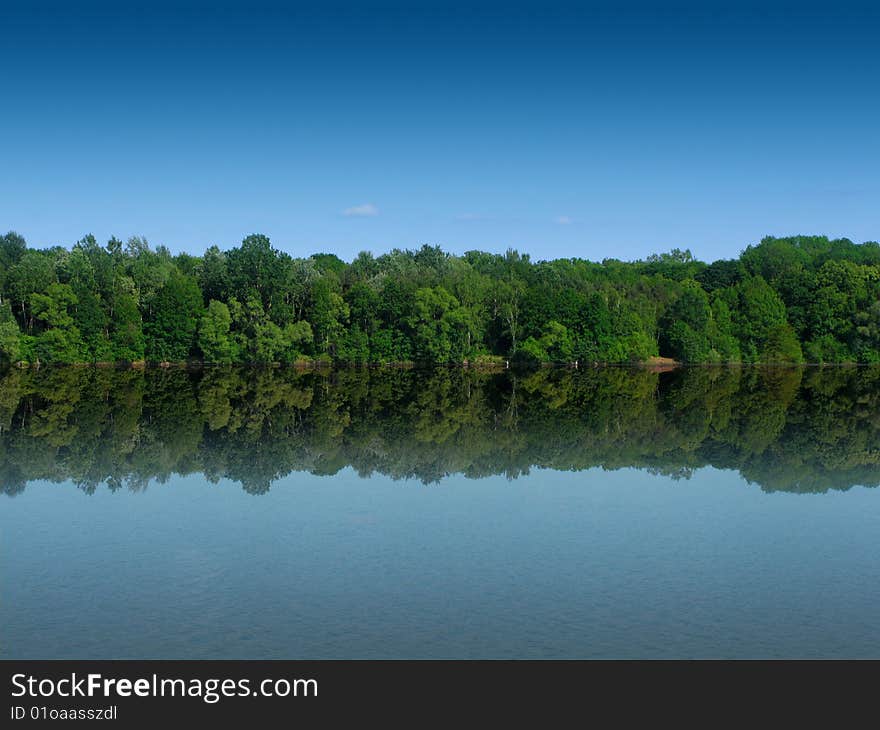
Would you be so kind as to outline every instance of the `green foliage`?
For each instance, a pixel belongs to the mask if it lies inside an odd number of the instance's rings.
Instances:
[[[0,237],[0,272],[7,272],[9,268],[17,263],[25,253],[27,249],[26,240],[19,234],[12,231]],[[4,283],[0,280],[0,284]]]
[[[739,342],[743,359],[748,362],[759,362],[759,354],[764,348],[771,331],[787,323],[786,306],[777,292],[760,276],[754,276],[743,280],[735,286],[720,292],[721,300],[730,308],[733,331]]]
[[[22,237],[12,232],[0,238],[0,301],[3,359],[47,362],[182,361],[197,356],[214,363],[325,361],[341,363],[466,363],[486,355],[527,365],[578,362],[628,363],[660,355],[684,362],[880,362],[880,245],[819,237],[768,238],[746,249],[739,259],[704,264],[680,248],[633,263],[609,259],[599,263],[575,259],[534,261],[512,249],[501,255],[472,251],[459,258],[427,244],[416,251],[395,250],[377,257],[364,251],[350,264],[329,253],[296,259],[272,246],[268,237],[256,233],[226,252],[212,245],[202,256],[172,253],[134,236],[125,244],[114,237],[103,247],[89,234],[69,249],[29,250]]]
[[[660,323],[660,345],[662,350],[680,361],[691,363],[707,362],[713,359],[710,355],[711,346],[709,340],[710,327],[713,323],[713,312],[706,292],[695,280],[686,280],[683,284],[682,292],[670,305]]]
[[[149,360],[178,362],[186,360],[190,355],[194,347],[197,327],[203,308],[201,293],[194,278],[174,271],[165,284],[158,290],[151,306],[151,313],[146,322],[147,348],[146,355]]]
[[[827,363],[840,363],[852,360],[852,356],[845,344],[841,343],[831,335],[827,334],[816,338],[806,343],[803,349],[806,360],[810,362],[822,364]]]
[[[129,279],[121,278],[117,283],[116,289],[112,300],[110,336],[112,359],[122,361],[134,362],[143,360],[145,356],[145,339],[143,331],[143,325],[135,294],[132,290],[133,282]]]
[[[414,355],[416,360],[428,363],[445,363],[459,361],[468,353],[466,339],[470,330],[466,312],[462,312],[458,300],[444,288],[439,286],[432,288],[423,288],[416,291],[412,314],[408,321],[409,326],[413,332]]]
[[[212,299],[200,321],[198,331],[198,345],[206,361],[212,363],[230,363],[234,361],[236,353],[230,330],[232,320],[228,305]]]
[[[21,337],[20,332],[17,326],[14,322],[4,322],[0,324],[0,360],[7,363],[14,362],[18,362],[21,358]]]
[[[0,305],[0,362],[11,363],[18,362],[21,358],[21,334],[12,314],[9,304]]]
[[[513,360],[516,365],[520,367],[529,367],[549,362],[550,358],[546,350],[543,346],[540,341],[531,336],[522,342],[513,355]]]
[[[34,340],[32,348],[32,359],[37,362],[72,364],[83,361],[85,349],[78,331],[75,327],[61,329],[48,329],[38,335]]]
[[[33,293],[30,298],[32,317],[41,330],[34,340],[33,349],[33,357],[36,361],[69,364],[83,361],[87,356],[79,329],[75,325],[71,311],[78,303],[78,299],[69,285],[55,283],[48,286],[45,294]]]
[[[537,339],[531,336],[524,340],[514,355],[514,360],[519,365],[524,365],[553,362],[558,363],[568,363],[574,361],[575,341],[568,329],[557,321],[549,321],[543,335]]]
[[[803,352],[792,327],[786,323],[774,327],[768,332],[760,358],[763,363],[777,363],[794,364],[803,362]]]
[[[71,328],[74,324],[74,319],[69,311],[78,303],[78,299],[69,285],[54,283],[47,286],[45,294],[33,293],[30,297],[31,309],[34,319],[49,327],[58,328]]]
[[[337,290],[338,282],[332,275],[318,278],[315,282],[312,291],[312,306],[310,320],[314,328],[315,338],[321,352],[334,356],[344,336],[350,313],[349,306]]]
[[[683,321],[676,321],[671,324],[666,334],[668,345],[668,352],[677,359],[686,363],[697,363],[710,361],[710,350],[707,337],[704,332],[697,332],[687,323]]]
[[[9,300],[20,325],[29,333],[33,331],[34,321],[30,307],[31,296],[35,293],[44,292],[55,280],[55,273],[51,256],[44,252],[26,251],[10,268],[5,278],[5,295]]]
[[[255,358],[257,362],[264,363],[278,362],[289,364],[298,360],[301,356],[303,346],[311,343],[313,339],[311,328],[308,322],[301,322],[289,324],[282,328],[270,321],[257,325],[256,332]]]

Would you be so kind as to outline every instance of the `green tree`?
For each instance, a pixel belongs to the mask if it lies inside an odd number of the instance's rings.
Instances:
[[[458,301],[444,287],[426,287],[416,291],[412,317],[408,320],[414,334],[414,352],[417,359],[424,362],[448,363],[453,360],[453,336],[455,324],[452,314],[458,307]]]
[[[0,361],[11,362],[19,362],[21,353],[20,331],[11,311],[9,303],[0,304]]]
[[[712,311],[707,294],[695,280],[687,280],[682,283],[682,290],[678,298],[674,301],[660,321],[660,351],[684,362],[705,362],[711,360],[710,332],[713,322]]]
[[[766,337],[761,355],[761,362],[768,363],[803,363],[803,354],[795,333],[792,327],[786,323],[772,327]]]
[[[167,361],[178,362],[186,360],[193,351],[198,323],[203,311],[202,295],[194,278],[174,271],[163,286],[157,292],[151,307],[151,313],[145,324],[145,333],[147,337],[147,359],[154,361]]]
[[[3,297],[6,291],[9,270],[21,259],[27,250],[27,246],[24,238],[20,235],[11,231],[0,237],[0,306],[3,306]]]
[[[198,329],[198,346],[207,362],[216,363],[232,363],[236,354],[230,330],[232,319],[228,306],[221,302],[212,299],[201,318]]]
[[[777,292],[759,275],[744,280],[730,290],[733,295],[732,300],[725,300],[730,306],[735,331],[744,357],[749,361],[757,361],[760,353],[764,348],[771,331],[787,323],[785,304]]]
[[[311,322],[314,328],[315,338],[321,351],[335,357],[337,348],[345,333],[350,313],[349,307],[341,295],[334,287],[335,280],[327,276],[323,276],[315,281],[312,291],[312,299]]]
[[[135,293],[133,289],[133,281],[125,277],[118,277],[111,310],[110,339],[113,359],[119,361],[137,362],[143,360],[145,356],[145,340],[142,321]]]
[[[47,287],[45,294],[35,293],[31,295],[31,310],[35,321],[45,327],[37,337],[33,346],[37,361],[63,363],[67,364],[86,361],[86,354],[79,330],[75,325],[71,311],[79,301],[69,285],[55,283]]]
[[[31,294],[42,292],[56,279],[51,257],[42,252],[28,250],[24,253],[10,269],[6,278],[6,285],[7,295],[20,324],[29,333],[33,330],[34,319],[30,310]]]

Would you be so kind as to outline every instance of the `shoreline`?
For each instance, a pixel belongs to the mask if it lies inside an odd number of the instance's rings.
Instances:
[[[652,358],[646,361],[624,362],[549,362],[532,365],[513,364],[508,361],[488,363],[460,362],[438,363],[405,361],[382,363],[329,362],[325,360],[300,361],[287,364],[279,362],[255,362],[215,363],[206,361],[152,362],[143,361],[125,362],[29,363],[25,362],[11,363],[0,367],[0,372],[13,369],[22,370],[61,369],[152,370],[184,370],[195,371],[208,369],[235,368],[311,371],[324,371],[362,369],[383,370],[426,370],[443,368],[493,372],[513,371],[518,372],[532,372],[544,369],[565,370],[591,370],[607,368],[629,368],[663,372],[689,368],[749,368],[756,367],[794,369],[801,368],[861,368],[880,367],[880,363],[843,362],[839,363],[806,362],[800,363],[772,362],[712,362],[686,363],[667,358]]]

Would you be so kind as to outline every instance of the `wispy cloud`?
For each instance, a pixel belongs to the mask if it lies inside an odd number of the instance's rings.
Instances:
[[[562,225],[568,225],[573,222],[571,217],[563,215],[564,216],[559,216],[554,219],[557,224]]]
[[[379,209],[371,202],[346,208],[342,213],[345,217],[374,217],[379,215]]]

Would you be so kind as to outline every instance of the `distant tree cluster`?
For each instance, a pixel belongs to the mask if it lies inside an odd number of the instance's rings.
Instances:
[[[534,262],[514,250],[502,255],[473,251],[457,257],[429,245],[415,251],[397,249],[377,257],[364,251],[349,264],[328,253],[297,259],[273,247],[265,235],[251,235],[228,252],[212,246],[200,257],[151,248],[143,238],[111,239],[103,247],[90,235],[68,248],[30,249],[16,232],[0,237],[0,359],[8,362],[43,363],[150,362],[283,363],[314,360],[352,364],[493,362],[501,357],[526,366],[552,362],[636,362],[660,355],[691,363],[880,362],[880,244],[819,237],[767,238],[735,259],[706,264],[679,250],[638,261],[564,259]]]

